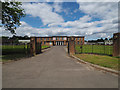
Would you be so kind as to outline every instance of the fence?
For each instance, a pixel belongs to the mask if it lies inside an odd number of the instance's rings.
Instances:
[[[82,53],[95,54],[101,54],[108,55],[112,55],[113,51],[113,46],[111,45],[75,45],[75,53],[78,54]]]
[[[41,43],[36,43],[36,54],[42,53],[41,52],[41,48],[42,50]]]
[[[28,42],[28,44],[14,45],[2,45],[1,47],[2,51],[2,55],[16,54],[29,54],[30,52],[30,44]]]

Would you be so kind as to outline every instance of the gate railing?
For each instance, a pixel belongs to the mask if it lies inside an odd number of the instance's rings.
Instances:
[[[29,54],[30,52],[30,43],[26,43],[28,44],[21,44],[13,45],[15,44],[11,45],[2,45],[1,50],[2,48],[2,55],[7,55],[11,54],[9,55],[14,54]]]
[[[78,54],[82,53],[95,54],[99,54],[108,55],[112,55],[113,53],[113,46],[111,45],[75,45],[75,53]]]
[[[42,53],[41,52],[41,43],[36,43],[36,54]]]

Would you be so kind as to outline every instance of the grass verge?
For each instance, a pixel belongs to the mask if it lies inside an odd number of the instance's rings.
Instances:
[[[46,45],[42,46],[42,49],[45,49],[51,47],[49,46]]]
[[[24,54],[11,54],[13,55],[10,54],[8,55],[4,55],[0,56],[2,58],[2,62],[13,61],[23,58],[25,58],[30,57],[28,55]]]
[[[118,70],[118,66],[120,63],[119,58],[115,57],[108,56],[104,55],[100,55],[88,54],[77,54],[73,55],[81,59],[90,63],[98,65],[109,68],[116,70]],[[119,70],[120,70],[120,69],[119,68]]]
[[[0,56],[0,58],[3,60],[0,60],[0,62],[3,61],[1,62],[14,61],[20,59],[30,57],[28,56],[30,55],[25,53],[24,45],[16,46],[15,45],[13,49],[13,46],[8,45],[7,47],[7,45],[2,47],[2,51],[3,55]],[[41,47],[43,48],[41,49],[45,49],[49,47],[50,46],[45,45]]]

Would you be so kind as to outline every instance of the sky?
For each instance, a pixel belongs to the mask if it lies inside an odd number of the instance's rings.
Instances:
[[[24,35],[33,36],[64,36],[85,36],[85,39],[88,40],[92,40],[100,38],[108,38],[112,37],[113,33],[119,32],[118,31],[118,3],[116,2],[81,2],[75,1],[77,2],[26,2],[22,3],[22,8],[24,8],[26,13],[26,16],[20,20],[21,22],[21,26],[16,29],[16,35],[21,36],[26,36]],[[7,36],[12,36],[12,34],[10,32],[6,31],[1,28],[0,31],[1,32],[2,30],[2,35]]]

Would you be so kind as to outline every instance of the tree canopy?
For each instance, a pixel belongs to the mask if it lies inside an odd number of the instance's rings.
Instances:
[[[24,17],[26,15],[24,9],[21,7],[22,3],[20,2],[1,2],[2,4],[2,25],[4,26],[5,30],[7,30],[11,32],[13,34],[15,34],[15,29],[22,24],[20,22],[21,17]]]

